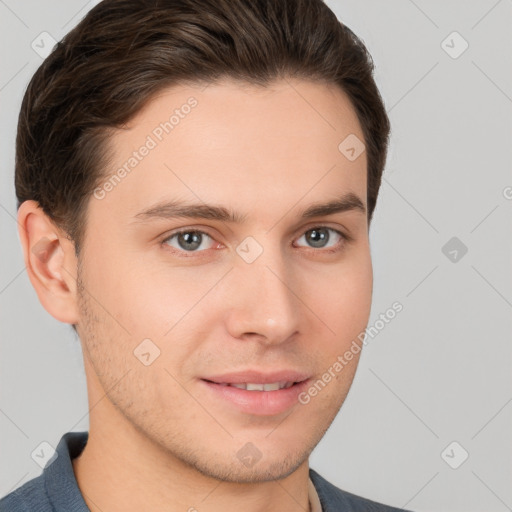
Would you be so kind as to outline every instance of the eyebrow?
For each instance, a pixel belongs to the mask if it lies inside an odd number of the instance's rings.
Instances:
[[[134,217],[135,221],[147,221],[159,218],[165,219],[186,218],[206,219],[238,224],[245,222],[247,215],[234,211],[222,206],[203,204],[196,204],[176,200],[172,201],[167,201],[156,204],[138,213]],[[345,212],[353,211],[365,214],[367,209],[361,199],[355,193],[349,192],[336,199],[326,202],[312,204],[300,213],[301,218],[305,219]]]

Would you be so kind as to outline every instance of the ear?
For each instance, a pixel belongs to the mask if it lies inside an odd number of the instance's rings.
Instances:
[[[79,318],[76,297],[76,288],[77,261],[74,245],[43,211],[36,201],[29,200],[22,203],[18,210],[18,231],[23,251],[25,266],[30,280],[43,307],[56,319],[64,323],[77,324]]]

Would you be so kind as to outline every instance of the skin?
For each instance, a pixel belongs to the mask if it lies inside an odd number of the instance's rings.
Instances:
[[[264,88],[226,80],[206,87],[180,85],[163,91],[110,139],[111,161],[105,176],[111,176],[169,114],[193,96],[199,104],[103,199],[89,199],[86,234],[79,261],[75,256],[73,244],[32,200],[21,204],[18,221],[28,274],[44,308],[59,321],[76,324],[84,355],[90,415],[89,440],[81,456],[72,461],[76,479],[91,511],[185,510],[238,511],[241,499],[247,512],[308,510],[308,457],[333,421],[349,391],[359,359],[359,353],[306,406],[298,403],[284,413],[264,416],[244,413],[206,393],[200,377],[251,368],[267,371],[291,368],[308,372],[316,382],[368,325],[373,282],[366,212],[353,210],[302,220],[299,213],[313,203],[326,202],[351,191],[366,205],[366,153],[350,162],[337,147],[351,133],[364,140],[363,132],[347,96],[335,86],[300,80],[279,80]],[[224,206],[247,216],[241,224],[205,219],[155,219],[141,223],[134,215],[157,202],[175,198]],[[187,251],[174,239],[163,242],[180,227],[205,232],[200,248]],[[235,250],[248,235],[256,239],[264,251],[253,263],[246,263]],[[309,230],[322,225],[351,235],[346,242],[330,230],[326,248],[313,245]],[[148,367],[133,354],[137,346],[149,337],[161,353]],[[236,455],[248,441],[258,449],[262,458],[248,469]]]

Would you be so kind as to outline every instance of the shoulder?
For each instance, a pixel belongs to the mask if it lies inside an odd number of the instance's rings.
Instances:
[[[0,501],[0,512],[52,512],[56,510],[61,510],[77,512],[83,512],[88,510],[78,487],[73,470],[72,459],[80,454],[88,440],[88,432],[68,432],[62,436],[55,451],[47,461],[42,473],[37,477],[30,480],[4,497]]]
[[[45,490],[44,476],[40,475],[24,484],[1,499],[0,500],[0,512],[44,512],[53,510]]]
[[[397,508],[377,502],[351,493],[343,490],[335,486],[329,482],[314,470],[310,468],[310,477],[317,491],[322,507],[322,512],[333,512],[341,510],[348,512],[412,512],[402,508]]]

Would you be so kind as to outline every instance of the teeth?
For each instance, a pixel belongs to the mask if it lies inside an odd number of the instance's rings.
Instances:
[[[295,382],[290,382],[282,381],[284,382],[267,383],[263,384],[253,383],[243,383],[237,384],[239,383],[227,384],[230,386],[245,390],[252,391],[274,391],[282,389],[287,389],[291,387]]]

